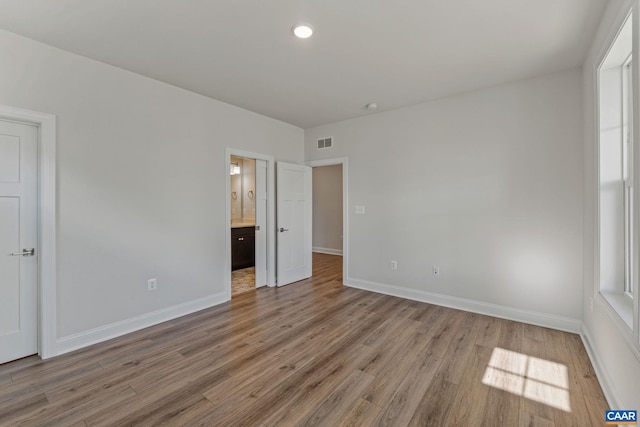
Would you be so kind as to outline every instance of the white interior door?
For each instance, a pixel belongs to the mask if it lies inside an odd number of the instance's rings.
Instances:
[[[0,363],[6,362],[37,353],[37,256],[37,208],[37,130],[35,126],[4,121],[0,121]]]
[[[255,272],[256,288],[264,286],[267,284],[267,197],[267,162],[263,160],[256,160],[256,181],[255,185],[256,191],[255,197],[256,201],[256,220],[255,243]]]
[[[277,206],[277,284],[281,286],[307,278],[312,275],[312,169],[307,166],[278,162],[276,183],[277,189],[276,202]]]

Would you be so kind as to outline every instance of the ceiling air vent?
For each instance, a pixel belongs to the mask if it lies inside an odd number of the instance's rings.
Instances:
[[[327,138],[318,139],[317,142],[317,149],[324,149],[331,148],[332,146],[332,137],[325,137]]]

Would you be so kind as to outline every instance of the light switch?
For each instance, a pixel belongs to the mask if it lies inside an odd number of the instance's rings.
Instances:
[[[365,206],[361,205],[356,205],[356,209],[355,213],[358,214],[365,214]]]

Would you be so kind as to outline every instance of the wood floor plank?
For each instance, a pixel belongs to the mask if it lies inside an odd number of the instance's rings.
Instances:
[[[289,299],[292,309],[285,310],[281,309],[275,311],[278,315],[274,315],[274,310],[258,311],[255,316],[242,316],[238,318],[216,326],[212,326],[208,334],[197,341],[193,341],[181,351],[187,357],[192,353],[197,353],[201,348],[215,344],[226,337],[231,333],[235,335],[242,335],[248,343],[254,344],[262,336],[255,337],[253,336],[262,333],[272,334],[274,325],[281,328],[291,327],[295,324],[300,325],[302,320],[307,320],[316,314],[322,313],[328,305],[318,304],[317,299],[308,299],[306,292]],[[351,298],[361,298],[364,296],[355,294]]]
[[[87,417],[104,408],[118,405],[127,400],[134,398],[135,394],[127,384],[109,388],[105,387],[94,388],[88,393],[79,394],[75,399],[49,405],[33,412],[29,416],[21,418],[21,424],[28,425],[67,426],[74,423],[82,421]]]
[[[58,371],[51,369],[42,372],[40,377],[36,376],[29,376],[28,379],[15,380],[10,384],[3,387],[0,396],[0,412],[2,412],[7,404],[11,405],[17,400],[24,398],[29,398],[34,395],[38,395],[48,389],[67,381],[72,381],[83,377],[97,370],[102,369],[98,362],[83,364],[78,368],[73,368],[73,366],[68,366],[64,369]]]
[[[550,427],[601,425],[606,402],[579,336],[558,331],[342,286],[342,257],[314,253],[314,277],[283,288],[263,288],[242,294],[230,302],[45,361],[31,357],[0,365],[0,426],[129,426],[181,425],[196,426],[259,426],[326,425],[357,426],[384,425],[487,426],[509,425]],[[568,395],[570,409],[562,409],[557,400]],[[495,369],[508,373],[501,379]],[[520,386],[508,389],[509,381]]]
[[[202,397],[202,392],[212,385],[222,381],[228,377],[224,371],[219,369],[206,372],[192,372],[190,376],[183,376],[178,380],[155,391],[137,395],[137,399],[131,399],[116,406],[108,407],[84,419],[87,424],[103,426],[122,425],[135,425],[149,421],[159,424],[170,421],[171,414],[180,413],[198,404]]]
[[[512,388],[508,380],[505,384],[500,383],[490,386],[486,398],[484,410],[484,416],[481,425],[486,426],[504,425],[505,426],[518,425],[521,397],[521,386]],[[524,335],[522,323],[505,320],[501,322],[501,329],[496,349],[506,350],[510,364],[502,364],[493,367],[501,376],[514,377],[516,381],[521,381],[524,385],[524,378],[527,370],[519,371],[516,367],[520,360],[526,359],[526,355],[522,354],[522,340]]]
[[[97,356],[96,359],[103,368],[112,365],[121,364],[122,359],[129,360],[137,354],[141,354],[148,355],[150,349],[155,344],[152,340],[146,339],[140,339],[139,341],[130,344],[123,348],[121,352],[117,353],[113,353],[107,356]]]
[[[143,360],[139,363],[133,364],[126,363],[112,370],[101,370],[92,372],[73,381],[65,381],[54,387],[46,389],[45,393],[48,399],[52,403],[59,404],[68,401],[74,401],[80,396],[93,394],[95,390],[100,388],[109,389],[121,385],[129,385],[129,381],[149,372],[155,372],[170,369],[178,363],[184,361],[184,357],[174,351],[163,355],[159,355]]]
[[[108,357],[113,354],[120,354],[129,350],[131,344],[137,345],[138,340],[134,340],[128,335],[116,339],[107,341],[99,346],[91,346],[65,354],[63,357],[55,357],[45,363],[42,362],[28,366],[12,372],[12,376],[14,383],[41,381],[45,377],[64,375],[68,372],[76,371],[80,372],[94,368],[100,368],[99,361],[102,358]],[[167,327],[163,324],[158,326],[160,330]]]
[[[332,303],[327,300],[321,302],[318,306],[317,311],[308,311],[300,314],[299,319],[288,319],[279,326],[276,332],[272,330],[270,334],[266,334],[258,340],[250,340],[249,342],[254,345],[260,344],[262,348],[268,349],[276,347],[282,343],[298,336],[301,332],[305,333],[323,326],[324,323],[333,321],[333,319],[346,311],[346,314],[358,312],[362,314],[370,312],[368,311],[361,312],[355,308],[358,303],[369,300],[368,295],[353,293],[338,301]],[[294,320],[301,320],[297,322]]]
[[[217,407],[211,412],[200,418],[194,425],[203,427],[216,426],[245,426],[258,425],[262,424],[262,420],[275,410],[280,407],[279,402],[291,402],[299,390],[296,385],[288,381],[284,381],[270,390],[258,399],[247,402],[238,405],[231,411],[220,413]]]
[[[549,360],[570,364],[573,361],[570,352],[567,352],[567,343],[566,336],[571,334],[560,331],[547,328],[543,328],[544,342]]]
[[[555,427],[555,423],[552,421],[532,414],[525,411],[521,411],[520,416],[519,427]]]
[[[525,332],[522,341],[522,354],[531,358],[535,358],[554,364],[558,363],[568,369],[568,367],[559,361],[553,361],[553,351],[550,351],[543,341],[532,338],[533,336],[544,337],[544,328],[528,325],[523,325]],[[544,419],[552,421],[556,418],[556,412],[561,411],[558,409],[533,399],[522,397],[520,404],[521,412],[533,416],[533,419],[527,418],[532,422],[537,423],[544,422],[538,419]],[[524,419],[521,415],[521,422]]]
[[[371,426],[377,417],[381,409],[381,408],[359,397],[352,405],[349,411],[335,425],[339,427],[364,427]]]
[[[489,388],[485,402],[484,413],[481,424],[482,426],[511,425],[518,425],[519,421],[520,401],[520,397],[507,391],[496,389],[498,388]]]
[[[589,417],[584,417],[592,420],[600,418],[603,420],[605,411],[611,408],[603,397],[595,397],[587,395],[584,396],[585,404]]]
[[[481,324],[480,330],[476,339],[475,343],[483,346],[492,349],[498,345],[498,341],[500,336],[502,325],[503,323],[501,319],[491,317],[487,316],[483,316],[478,320]]]
[[[604,412],[599,416],[600,422],[598,423],[595,419],[591,419],[590,413],[585,403],[585,399],[581,396],[571,393],[571,398],[570,402],[571,408],[571,412],[559,411],[554,411],[554,421],[556,426],[569,427],[580,427],[588,425],[603,425]]]
[[[555,411],[554,420],[557,426],[572,426],[585,425],[596,417],[602,422],[604,411],[609,408],[595,375],[593,368],[586,357],[586,352],[579,337],[573,334],[561,334],[562,340],[553,347],[556,355],[573,361],[573,363],[566,363],[569,387],[569,404],[571,412],[563,411]],[[571,354],[566,357],[561,352],[561,348],[565,348],[571,346]],[[556,335],[553,331],[548,336]]]
[[[246,374],[233,377],[210,388],[203,392],[203,396],[216,405],[216,412],[221,415],[227,415],[234,412],[237,402],[243,402],[247,404],[251,401],[257,400],[287,380],[293,375],[313,362],[314,357],[303,354],[294,354],[292,359],[286,360],[282,363],[259,370],[250,370]]]
[[[432,380],[446,357],[446,349],[453,338],[451,332],[456,330],[461,324],[466,313],[460,312],[453,312],[450,317],[449,321],[443,323],[442,327],[429,339],[425,348],[420,354],[405,377],[398,387],[390,402],[385,406],[376,420],[376,425],[381,426],[406,425],[412,418]]]
[[[0,386],[11,383],[12,381],[11,375],[9,372],[5,372],[5,373],[0,374]]]
[[[500,334],[498,338],[497,347],[516,352],[522,352],[522,343],[524,335],[523,325],[522,323],[508,320],[503,320],[501,323],[501,327]]]
[[[363,340],[362,344],[366,346],[374,349],[371,356],[364,361],[358,368],[377,377],[384,375],[383,370],[394,371],[395,369],[391,367],[395,361],[398,361],[398,356],[416,355],[421,351],[425,344],[425,335],[417,333],[417,329],[421,323],[408,319],[403,320],[395,323],[394,327],[385,330],[384,335],[377,336],[375,341],[372,341],[369,336]],[[388,345],[392,340],[396,345]]]
[[[451,409],[449,421],[449,425],[454,426],[470,426],[479,425],[484,416],[484,410],[490,386],[483,384],[483,378],[489,365],[493,350],[482,345],[475,344],[469,358],[468,363],[463,372],[462,380],[458,386],[455,402]]]
[[[470,354],[474,347],[472,344],[475,340],[479,332],[478,321],[479,316],[471,313],[464,313],[462,317],[462,324],[457,330],[452,331],[453,339],[446,351],[447,355],[448,361],[441,369],[438,374],[442,376],[444,381],[454,384],[458,384],[461,382],[464,368],[468,361]]]
[[[522,340],[522,353],[532,357],[536,357],[547,360],[552,360],[553,358],[547,348],[543,342],[532,339],[525,335]]]
[[[597,377],[588,357],[587,353],[579,336],[575,334],[564,334],[564,342],[567,343],[567,349],[570,349],[570,353],[573,366],[575,366],[577,379],[580,385],[580,390],[583,395],[592,397],[601,400],[605,400],[604,395],[598,381]]]
[[[408,425],[416,427],[425,426],[445,426],[449,424],[449,418],[451,415],[451,408],[455,403],[455,398],[457,394],[458,386],[446,380],[445,375],[437,375],[426,391],[415,411]]]
[[[188,407],[184,407],[169,413],[165,414],[164,418],[166,421],[165,425],[176,426],[189,426],[193,424],[204,415],[211,413],[215,407],[209,400],[202,398]],[[139,426],[145,426],[154,427],[158,425],[158,420],[149,418],[136,425]]]
[[[44,393],[36,393],[38,394],[31,395],[18,401],[11,401],[3,406],[0,411],[0,425],[15,425],[24,418],[34,412],[47,407],[48,401]]]
[[[523,336],[530,339],[535,340],[539,342],[544,342],[544,328],[534,325],[527,324],[523,324]]]
[[[219,358],[213,356],[209,359],[204,358],[198,361],[195,361],[184,358],[177,360],[168,370],[155,370],[144,373],[129,380],[129,384],[135,392],[141,395],[145,395],[152,390],[171,388],[189,381],[189,379],[199,375],[204,375],[219,370],[221,366],[234,359],[234,355],[247,352],[255,351],[249,348],[243,347],[242,350],[238,350],[232,355],[226,353]],[[224,377],[228,376],[225,372]]]
[[[561,411],[553,407],[529,398],[523,397],[520,401],[520,407],[521,413],[525,413],[530,414],[536,417],[545,419],[550,420],[554,420],[556,417],[556,412]]]
[[[286,383],[298,386],[298,390],[291,396],[289,403],[278,408],[272,408],[262,421],[268,426],[285,426],[298,424],[300,420],[315,410],[320,403],[331,393],[336,386],[347,378],[350,373],[357,369],[358,364],[370,355],[371,349],[364,346],[356,346],[351,357],[346,357],[345,354],[336,353],[330,358],[319,359],[316,364],[301,372],[294,378],[290,378]]]
[[[8,363],[0,364],[0,375],[5,374],[11,375],[12,372],[15,372],[29,366],[38,365],[42,364],[42,360],[37,356],[33,355],[35,356],[30,356],[19,359]]]
[[[381,407],[387,405],[397,391],[399,386],[406,376],[418,361],[426,347],[433,345],[431,341],[434,337],[441,342],[443,337],[449,329],[449,320],[454,314],[450,311],[441,312],[434,310],[430,329],[423,330],[421,324],[414,334],[408,327],[403,333],[398,335],[399,339],[397,345],[390,348],[395,348],[395,353],[382,352],[378,348],[374,354],[375,359],[370,357],[361,368],[376,377],[363,396],[368,401]],[[424,333],[417,332],[422,329]]]
[[[430,334],[434,331],[434,326],[439,326],[444,321],[443,319],[451,314],[450,310],[444,307],[440,306],[436,306],[433,310],[430,310],[426,317],[421,321],[421,325],[416,332],[426,334]]]
[[[434,305],[425,303],[421,303],[416,307],[416,311],[410,317],[410,319],[415,321],[422,322],[426,319],[430,312],[438,306]]]
[[[360,395],[372,381],[374,377],[360,370],[356,369],[333,391],[329,394],[327,398],[318,405],[316,409],[305,417],[299,424],[306,427],[317,426],[335,426],[344,418],[352,403],[356,401]]]

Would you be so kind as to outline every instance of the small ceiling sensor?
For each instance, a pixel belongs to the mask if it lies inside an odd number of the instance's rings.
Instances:
[[[366,109],[369,110],[376,110],[378,107],[377,103],[370,103],[366,105]]]
[[[313,33],[313,28],[308,24],[297,24],[292,27],[292,31],[295,36],[299,38],[304,39],[309,38]]]

